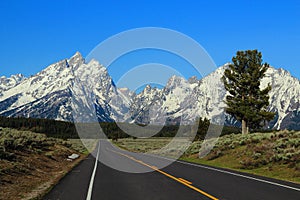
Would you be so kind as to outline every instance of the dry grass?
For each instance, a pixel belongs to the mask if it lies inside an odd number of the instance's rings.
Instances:
[[[80,141],[76,140],[68,141],[52,138],[48,138],[42,134],[38,134],[27,131],[21,131],[5,128],[0,128],[0,200],[8,200],[31,199],[40,197],[62,177],[84,158],[86,155],[86,149],[80,145]],[[71,162],[67,161],[67,157],[73,153],[76,153],[80,155],[80,159]]]
[[[126,138],[124,139],[120,139],[116,142],[113,143],[117,144],[121,148],[129,150],[133,152],[140,152],[145,153],[149,151],[153,151],[159,149],[160,149],[166,145],[170,142],[172,138],[140,138],[136,139],[130,138]]]

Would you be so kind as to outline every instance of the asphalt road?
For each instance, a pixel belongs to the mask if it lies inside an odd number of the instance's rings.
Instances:
[[[132,153],[118,149],[105,140],[101,140],[94,154],[101,162],[97,161],[92,155],[89,156],[61,180],[43,199],[48,200],[132,200],[182,200],[197,199],[244,200],[300,200],[300,185],[241,173],[215,168],[178,161],[172,163],[172,164],[161,169],[157,169],[168,164],[171,161],[168,159],[141,154]]]

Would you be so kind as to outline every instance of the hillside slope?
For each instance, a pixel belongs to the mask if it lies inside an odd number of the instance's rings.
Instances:
[[[18,131],[14,129],[4,128],[0,128],[0,199],[11,200],[30,199],[40,197],[73,167],[86,156],[86,150],[78,140],[67,141],[53,138],[49,138],[42,134],[34,133],[27,131]],[[67,160],[67,158],[74,153],[80,155],[79,159],[75,160]]]

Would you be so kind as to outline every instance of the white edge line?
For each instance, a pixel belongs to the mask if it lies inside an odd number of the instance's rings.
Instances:
[[[94,167],[93,172],[91,177],[89,186],[87,195],[86,200],[91,200],[93,187],[94,183],[94,181],[96,173],[98,162],[100,147],[100,141],[99,141],[97,154]]]
[[[202,164],[195,164],[182,161],[172,159],[155,155],[149,154],[143,154],[146,155],[159,158],[164,159],[171,161],[177,162],[183,164],[206,169],[216,171],[223,173],[232,175],[244,178],[261,182],[277,186],[283,187],[289,189],[295,190],[300,192],[300,188],[297,188],[286,185],[281,184],[265,180],[248,176],[236,173],[223,170],[210,167],[201,165]]]
[[[257,181],[270,184],[277,186],[283,187],[288,189],[297,190],[295,191],[300,191],[300,189],[298,188],[293,187],[277,183],[261,179],[248,176],[236,173],[231,172],[218,169],[213,168],[200,165],[189,163],[181,161],[175,161],[183,164],[191,165],[192,166],[196,166],[198,167],[207,169],[217,171],[219,172],[228,174],[241,177],[246,178],[248,179]]]

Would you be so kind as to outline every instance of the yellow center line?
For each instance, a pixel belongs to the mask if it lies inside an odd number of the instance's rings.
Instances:
[[[109,150],[113,152],[128,158],[134,161],[150,168],[172,179],[190,188],[213,200],[217,200],[219,199],[209,194],[194,186],[192,186],[192,182],[190,182],[182,178],[177,178],[174,176],[163,171],[159,169],[155,166],[152,166],[147,164],[142,161],[135,158],[131,156],[127,155],[123,153],[108,149]]]
[[[191,185],[193,183],[182,178],[177,178],[180,180],[187,183],[187,184]]]

